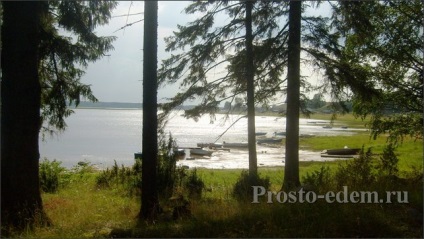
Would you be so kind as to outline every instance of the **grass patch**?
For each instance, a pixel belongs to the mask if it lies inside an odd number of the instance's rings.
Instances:
[[[101,172],[72,173],[66,187],[62,188],[56,193],[42,193],[45,210],[54,223],[51,227],[40,227],[16,236],[17,237],[52,238],[78,238],[139,237],[301,237],[419,237],[423,234],[422,221],[417,215],[422,215],[423,190],[421,181],[408,180],[393,184],[374,183],[375,190],[401,190],[409,192],[409,204],[346,204],[318,202],[311,204],[290,203],[280,204],[274,200],[273,204],[262,203],[254,204],[235,200],[231,195],[234,184],[240,176],[241,170],[227,170],[197,169],[197,175],[204,181],[206,189],[201,199],[190,201],[191,217],[187,219],[171,220],[161,220],[153,224],[140,223],[136,220],[140,207],[140,197],[128,194],[123,187],[116,186],[105,188],[96,187],[96,179]],[[300,162],[300,175],[303,180],[307,175],[318,171],[323,167],[328,167],[331,173],[337,171],[340,166],[347,164],[345,160],[322,162]],[[258,169],[261,177],[269,177],[271,184],[270,191],[280,191],[285,167],[271,167]]]
[[[405,204],[393,203],[389,204],[359,203],[328,203],[321,201],[312,204],[304,203],[264,203],[254,204],[244,201],[238,201],[232,197],[233,188],[243,170],[237,169],[197,169],[196,174],[204,183],[202,198],[190,200],[191,217],[175,220],[164,218],[152,224],[137,221],[137,216],[140,209],[140,195],[129,193],[127,187],[114,183],[107,187],[99,187],[96,180],[103,173],[84,167],[66,174],[66,187],[60,187],[56,193],[42,193],[45,211],[54,224],[49,227],[38,227],[33,231],[27,231],[13,237],[38,238],[95,238],[178,237],[327,237],[423,237],[423,197],[422,172],[423,142],[407,139],[394,151],[399,160],[398,165],[399,175],[382,175],[377,171],[369,172],[367,168],[360,168],[363,172],[347,177],[340,168],[344,167],[345,172],[352,172],[352,160],[341,160],[318,162],[300,162],[299,167],[302,184],[306,181],[324,184],[318,190],[329,190],[340,191],[337,185],[337,180],[349,182],[350,177],[373,174],[373,181],[367,185],[355,185],[361,190],[373,190],[383,193],[387,191],[407,191],[409,202]],[[373,141],[366,132],[351,136],[333,136],[302,138],[300,142],[302,148],[318,152],[330,148],[341,148],[346,145],[352,148],[371,147],[375,156],[369,167],[375,166],[386,144],[386,139],[382,136]],[[284,176],[284,167],[262,167],[258,169],[261,178],[270,178],[270,191],[280,191]],[[364,123],[361,119],[356,119],[351,115],[341,115],[337,120],[343,120],[343,125],[363,127]],[[315,119],[331,119],[331,115],[311,115]]]
[[[76,174],[71,177],[71,181],[67,187],[54,194],[44,193],[42,196],[45,210],[47,214],[53,222],[53,226],[45,228],[36,228],[35,234],[21,235],[26,237],[49,238],[47,237],[62,238],[90,238],[106,237],[114,227],[125,228],[130,228],[134,226],[135,219],[139,211],[139,200],[134,197],[126,197],[124,192],[116,188],[105,190],[97,189],[95,180],[99,172],[87,173],[82,177]]]
[[[379,155],[383,153],[383,150],[386,145],[386,137],[379,137],[375,140],[370,138],[368,134],[363,133],[350,136],[322,136],[307,138],[301,138],[300,143],[301,147],[308,150],[317,151],[321,151],[325,149],[338,148],[342,148],[347,145],[350,148],[361,148],[363,145],[365,149],[371,148],[373,153]],[[402,171],[407,171],[413,168],[419,168],[423,166],[423,140],[415,140],[411,138],[405,138],[403,143],[394,150],[399,159],[399,169]]]

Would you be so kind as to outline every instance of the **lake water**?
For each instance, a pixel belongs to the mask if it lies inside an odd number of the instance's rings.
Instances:
[[[134,153],[141,151],[142,126],[142,110],[132,109],[75,109],[75,113],[66,120],[68,127],[66,131],[54,137],[47,136],[44,142],[40,140],[40,150],[41,158],[46,157],[51,160],[56,159],[62,162],[62,165],[69,168],[81,161],[87,160],[101,168],[105,168],[114,164],[115,159],[119,165],[123,164],[127,166],[134,165]],[[217,138],[241,116],[231,115],[224,121],[224,115],[219,115],[213,120],[207,115],[200,118],[197,122],[191,119],[186,119],[179,115],[183,112],[175,112],[165,129],[166,133],[171,133],[180,147],[196,147],[198,142],[247,142],[247,119],[243,118],[233,125],[220,139]],[[180,160],[177,164],[192,167],[221,168],[248,168],[248,154],[247,149],[231,149],[231,152],[221,151],[214,152],[211,157],[203,157],[192,160]],[[322,127],[327,121],[308,119],[300,119],[300,133],[318,135],[351,135],[362,129],[342,129],[339,125],[335,124],[332,129],[326,129]],[[284,146],[273,147],[257,145],[258,161],[258,166],[284,166]],[[272,137],[274,132],[285,131],[285,117],[270,117],[256,116],[256,132],[267,132],[266,137]],[[300,150],[300,160],[323,160],[317,152]]]

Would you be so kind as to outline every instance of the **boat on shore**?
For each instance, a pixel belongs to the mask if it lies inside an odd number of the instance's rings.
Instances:
[[[262,139],[257,141],[257,144],[277,144],[282,142],[282,138],[268,138],[266,139]]]
[[[237,143],[231,143],[223,142],[223,146],[227,148],[248,148],[248,144],[247,142]]]
[[[195,148],[197,149],[191,149],[190,151],[190,155],[194,155],[207,156],[211,156],[213,152],[214,151],[209,151],[205,150],[198,148],[200,149]]]
[[[274,132],[274,135],[277,136],[286,136],[286,132]]]
[[[258,136],[264,136],[268,133],[264,132],[256,132],[255,135]]]
[[[223,144],[219,143],[197,143],[197,147],[204,148],[222,148],[223,146]]]
[[[323,151],[323,154],[332,155],[355,155],[359,153],[361,149],[357,148],[342,148],[340,149],[328,149]]]
[[[173,150],[174,154],[175,155],[179,157],[180,156],[184,156],[185,154],[185,150],[184,149],[176,148]]]

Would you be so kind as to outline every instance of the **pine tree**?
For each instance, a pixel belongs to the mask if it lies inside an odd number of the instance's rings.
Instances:
[[[249,0],[245,2],[246,14],[245,21],[246,37],[245,35],[246,54],[245,66],[246,78],[247,104],[248,128],[248,135],[249,157],[249,175],[252,179],[257,177],[257,162],[256,145],[255,122],[255,99],[254,92],[255,94],[254,77],[254,58],[253,45],[252,22],[252,16],[253,2]]]
[[[302,1],[290,1],[289,20],[289,29],[288,52],[288,68],[287,99],[286,131],[285,170],[283,188],[285,190],[289,190],[300,186],[299,173],[299,120],[300,98],[300,67],[301,25]]]
[[[95,36],[93,31],[95,26],[107,23],[110,16],[110,12],[117,3],[110,1],[83,2],[71,1],[54,1],[50,2],[2,2],[2,56],[1,118],[2,124],[1,139],[2,143],[1,152],[2,165],[1,170],[1,199],[2,232],[7,233],[9,227],[20,229],[33,225],[37,218],[43,222],[50,223],[43,210],[39,186],[39,150],[38,146],[40,130],[45,122],[48,129],[52,127],[61,130],[65,129],[64,118],[73,112],[66,107],[74,100],[78,105],[80,96],[85,96],[95,101],[89,86],[81,84],[79,80],[83,72],[78,66],[87,67],[87,63],[97,60],[112,48],[111,43],[113,38]],[[61,36],[58,32],[57,27],[62,28],[75,34],[77,38],[75,43],[72,38]]]
[[[41,16],[46,7],[44,2],[2,2],[3,12],[1,66],[2,71],[1,94],[1,191],[1,211],[2,235],[7,236],[10,228],[22,230],[27,226],[32,226],[37,218],[41,219],[40,223],[49,221],[44,213],[39,186],[38,165],[39,156],[38,141],[40,122],[40,103],[41,89],[38,74],[40,31],[39,25]]]
[[[249,170],[255,176],[257,170],[255,130],[254,120],[255,112],[255,103],[266,104],[272,97],[281,92],[284,81],[280,79],[286,62],[284,49],[287,38],[286,26],[281,29],[277,25],[278,17],[284,16],[284,3],[245,1],[238,2],[216,1],[209,2],[196,2],[186,8],[186,13],[202,12],[203,16],[185,26],[178,26],[178,30],[173,36],[166,39],[168,51],[184,50],[188,46],[190,50],[172,56],[163,62],[159,72],[159,78],[162,83],[175,83],[181,80],[181,86],[187,87],[182,93],[178,93],[170,102],[162,105],[162,107],[166,113],[188,100],[195,98],[201,98],[202,102],[192,109],[185,111],[185,116],[197,119],[203,114],[208,113],[213,117],[218,110],[221,102],[228,100],[234,101],[238,95],[247,97],[248,113]],[[226,25],[217,27],[214,23],[215,19],[225,12],[231,19]],[[211,72],[223,67],[228,72],[212,80],[207,76]]]
[[[394,144],[406,136],[417,138],[422,138],[423,119],[422,114],[423,82],[423,61],[422,14],[424,7],[422,1],[417,0],[413,1],[372,1],[342,2],[332,4],[333,12],[331,19],[321,20],[313,33],[305,38],[313,47],[306,50],[314,58],[314,64],[325,72],[327,84],[322,86],[328,88],[334,97],[342,102],[348,100],[353,103],[353,111],[356,116],[365,117],[369,116],[371,132],[374,137],[386,133],[390,135],[388,139]]]
[[[158,143],[158,132],[157,103],[157,47],[158,9],[158,1],[145,1],[144,36],[143,50],[144,54],[143,59],[143,114],[142,152],[142,189],[140,219],[155,220],[159,211],[159,206],[157,186]]]
[[[348,2],[335,5],[335,17],[333,21],[345,39],[343,51],[345,62],[362,73],[362,81],[365,88],[352,83],[342,76],[338,78],[339,82],[345,82],[355,92],[354,103],[354,112],[363,117],[369,115],[371,119],[370,126],[374,137],[386,133],[390,133],[389,140],[395,144],[406,136],[422,139],[423,129],[423,89],[424,75],[423,46],[424,42],[423,35],[423,20],[424,2],[417,0],[412,1]]]
[[[84,73],[84,68],[87,67],[89,62],[93,62],[100,59],[109,51],[113,49],[112,43],[115,37],[108,37],[98,36],[93,32],[97,26],[107,24],[111,16],[111,12],[117,4],[115,1],[53,1],[49,3],[49,11],[42,16],[39,73],[42,90],[41,104],[43,128],[42,126],[43,133],[48,132],[52,133],[56,130],[63,131],[66,127],[65,118],[74,112],[67,106],[74,105],[78,106],[81,96],[91,101],[97,101],[91,90],[89,85],[81,84],[80,79]],[[73,34],[73,37],[64,36],[59,33],[59,29],[65,30]]]

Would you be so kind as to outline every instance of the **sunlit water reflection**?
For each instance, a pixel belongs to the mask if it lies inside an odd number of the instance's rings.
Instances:
[[[115,159],[118,164],[129,166],[134,163],[134,152],[141,152],[142,122],[142,110],[119,109],[115,110],[91,109],[76,109],[74,114],[67,119],[68,128],[65,132],[52,138],[48,136],[45,141],[40,141],[40,149],[41,157],[62,161],[62,165],[66,167],[72,167],[80,161],[88,160],[102,168],[113,165]],[[171,132],[180,147],[195,147],[198,142],[208,143],[215,142],[247,142],[247,119],[243,118],[232,125],[240,116],[230,115],[225,121],[223,115],[219,115],[213,120],[208,116],[201,117],[197,122],[191,119],[186,119],[177,112],[172,116],[165,130],[166,134]],[[211,157],[203,157],[192,160],[181,159],[177,164],[192,167],[221,168],[248,168],[248,149],[231,149],[231,151],[215,151]],[[300,133],[311,135],[351,135],[362,129],[342,129],[340,125],[334,124],[332,129],[326,129],[322,127],[330,122],[327,121],[308,119],[300,119]],[[258,161],[258,166],[284,166],[284,147],[270,147],[257,145]],[[285,131],[285,117],[270,117],[256,116],[256,132],[266,132],[266,137],[272,137],[274,132]],[[323,160],[318,153],[300,150],[300,160],[313,161]],[[218,138],[227,128],[228,130],[223,136]],[[186,150],[189,158],[189,150]]]

